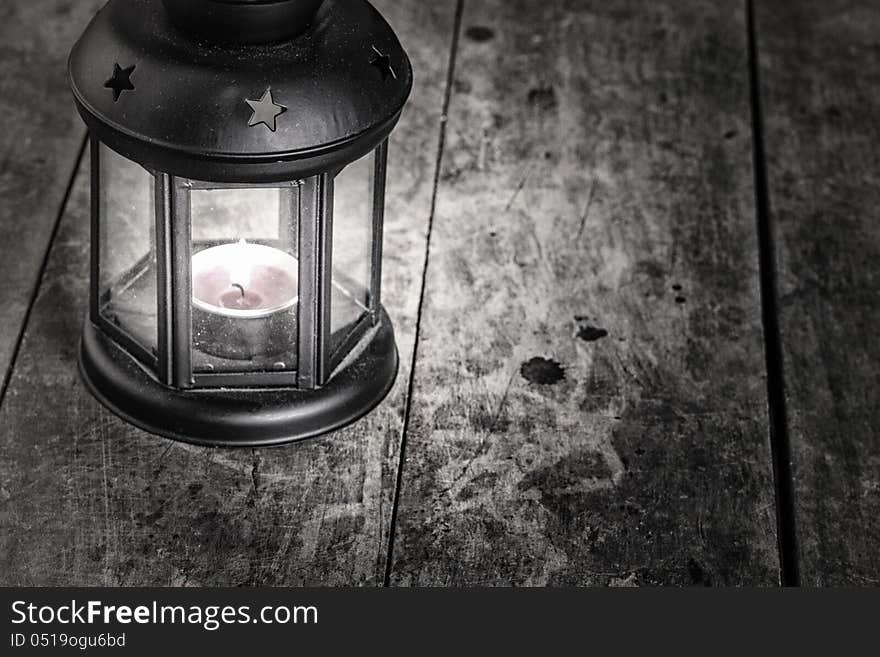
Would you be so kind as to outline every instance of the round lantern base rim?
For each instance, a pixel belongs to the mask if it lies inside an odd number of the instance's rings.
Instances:
[[[365,416],[383,401],[395,383],[399,362],[392,324],[383,308],[378,325],[359,354],[323,386],[314,390],[291,388],[236,388],[179,390],[161,384],[126,352],[88,319],[84,323],[79,359],[80,375],[92,395],[109,410],[126,421],[150,433],[181,442],[212,447],[260,447],[277,446],[320,436],[350,425]]]

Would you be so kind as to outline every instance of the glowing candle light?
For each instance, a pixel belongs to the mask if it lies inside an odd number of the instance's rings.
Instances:
[[[204,249],[193,256],[192,265],[193,316],[198,346],[208,352],[225,357],[245,359],[277,352],[280,338],[286,345],[295,320],[288,311],[298,302],[298,260],[288,253],[272,247],[240,240],[236,243],[229,243]]]
[[[196,253],[193,258],[193,303],[206,312],[232,317],[249,318],[263,317],[291,308],[298,300],[298,261],[292,256],[278,249],[260,244],[253,244],[242,240],[237,243],[215,246]]]

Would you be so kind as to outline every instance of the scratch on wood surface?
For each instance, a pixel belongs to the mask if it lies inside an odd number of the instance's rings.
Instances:
[[[156,479],[160,474],[162,469],[162,465],[170,451],[171,451],[175,444],[174,441],[169,440],[167,446],[155,460],[152,465],[153,474]]]
[[[107,443],[105,432],[102,427],[100,431],[102,466],[102,488],[104,512],[104,532],[105,536],[104,545],[104,571],[102,576],[104,581],[105,586],[113,584],[109,580],[109,576],[112,568],[111,563],[111,552],[110,548],[111,526],[110,499],[108,481],[108,466]]]
[[[530,222],[530,229],[531,237],[535,244],[538,256],[539,262],[543,263],[548,269],[548,274],[553,277],[553,272],[551,264],[545,257],[542,243],[537,231],[537,222]],[[550,311],[548,307],[548,316]]]
[[[594,177],[589,189],[587,199],[581,217],[579,228],[577,234],[577,238],[579,241],[582,237],[588,220],[593,203],[598,180]]]
[[[524,167],[524,172],[519,183],[515,189],[505,208],[505,211],[509,211],[530,178],[532,171],[532,166],[529,164]]]
[[[488,433],[492,434],[494,430],[507,402],[510,389],[519,369],[515,368],[514,369],[509,378],[500,401],[488,429]]]
[[[252,491],[255,498],[260,494],[260,485],[261,481],[260,466],[261,461],[259,449],[252,449],[252,460],[251,475]]]
[[[491,125],[484,125],[483,127],[478,156],[477,161],[477,170],[482,172],[486,170],[487,166],[488,154],[489,146],[491,143],[490,131]]]
[[[283,536],[273,556],[269,566],[270,572],[274,575],[278,574],[282,569],[282,564],[288,553],[295,533],[299,528],[290,525],[285,528]]]
[[[322,533],[323,528],[326,523],[348,517],[355,517],[363,513],[362,505],[358,503],[335,503],[321,506],[318,517],[311,518],[302,523],[300,530],[301,547],[298,560],[304,564],[314,560]]]

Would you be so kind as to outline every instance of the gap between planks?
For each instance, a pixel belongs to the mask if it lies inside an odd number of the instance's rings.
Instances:
[[[779,318],[776,248],[772,223],[766,157],[760,75],[760,66],[754,6],[756,0],[745,0],[747,20],[749,76],[752,128],[755,204],[758,244],[759,270],[767,381],[767,400],[770,423],[769,432],[776,500],[777,522],[777,537],[779,552],[781,585],[786,586],[800,586],[799,556],[787,408],[785,397],[785,379]]]
[[[392,504],[383,587],[390,587],[399,503],[405,462],[407,438],[410,424],[417,358],[426,291],[427,274],[430,261],[430,251],[445,144],[448,115],[452,94],[459,41],[465,0],[457,0],[452,33],[452,37],[438,140],[438,149],[434,175],[430,209],[427,228],[418,306],[417,309],[412,357],[404,409],[404,416]]]
[[[17,363],[26,331],[29,324],[32,312],[40,292],[51,252],[54,244],[74,186],[75,181],[85,153],[88,140],[88,133],[84,130],[81,135],[79,144],[60,204],[56,213],[40,264],[37,276],[32,288],[29,293],[26,309],[21,322],[12,351],[9,363],[0,386],[0,411],[2,409]]]

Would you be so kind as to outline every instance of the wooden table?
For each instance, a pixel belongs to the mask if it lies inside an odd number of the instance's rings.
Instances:
[[[0,343],[0,585],[680,585],[877,584],[880,580],[880,345],[880,220],[880,8],[866,0],[753,0],[665,0],[437,0],[380,0],[375,3],[400,34],[417,71],[413,98],[393,139],[389,180],[384,296],[396,326],[403,366],[392,396],[364,421],[336,435],[285,448],[236,451],[199,448],[162,440],[126,425],[94,402],[78,379],[75,361],[87,287],[88,209],[84,132],[66,88],[65,55],[100,1],[33,0],[0,4],[0,213],[2,269]]]

